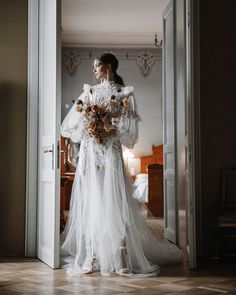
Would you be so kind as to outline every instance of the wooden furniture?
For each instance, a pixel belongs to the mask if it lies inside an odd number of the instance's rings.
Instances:
[[[67,138],[61,137],[61,173],[60,202],[61,200],[60,207],[61,232],[62,231],[65,225],[69,209],[70,199],[75,173],[76,168],[72,162],[71,160],[72,154],[72,145],[71,140]]]
[[[140,158],[141,162],[141,173],[148,173],[148,203],[149,215],[156,217],[163,217],[163,145],[155,146],[153,144],[152,149],[153,153],[152,155],[144,156]]]
[[[150,211],[149,216],[151,215],[155,217],[163,217],[163,165],[159,164],[150,164],[148,167],[148,208]]]
[[[222,172],[222,201],[219,215],[217,219],[216,233],[217,239],[218,257],[221,258],[224,256],[236,256],[236,196],[236,169],[224,169]]]
[[[149,172],[147,171],[148,165],[153,164],[158,164],[163,165],[163,145],[159,145],[159,146],[152,145],[152,155],[144,156],[140,158],[141,162],[141,173],[145,173]]]
[[[136,178],[136,175],[131,175],[132,182],[135,182]]]

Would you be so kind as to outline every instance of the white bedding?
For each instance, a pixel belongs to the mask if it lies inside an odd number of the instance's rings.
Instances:
[[[133,185],[135,188],[134,198],[138,200],[139,202],[146,203],[148,202],[148,174],[138,174],[136,177],[136,179]]]

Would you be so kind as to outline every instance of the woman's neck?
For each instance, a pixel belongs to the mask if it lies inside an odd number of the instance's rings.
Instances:
[[[105,82],[114,83],[115,82],[114,79],[108,79],[104,78],[106,79],[101,79],[101,83],[107,83]]]
[[[107,72],[103,77],[101,80],[103,82],[107,81],[108,82],[114,82],[115,78],[114,77],[114,73],[110,70],[108,71]]]

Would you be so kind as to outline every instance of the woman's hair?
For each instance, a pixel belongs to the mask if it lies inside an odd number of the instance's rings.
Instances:
[[[118,60],[113,54],[109,53],[105,53],[96,58],[104,64],[111,64],[111,68],[114,75],[114,79],[115,83],[116,83],[122,86],[125,86],[124,83],[123,79],[118,75],[116,71],[117,71],[119,62]]]

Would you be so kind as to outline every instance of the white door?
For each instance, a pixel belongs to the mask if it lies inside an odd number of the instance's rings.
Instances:
[[[60,1],[54,0],[40,0],[39,3],[39,123],[38,174],[38,182],[37,235],[37,257],[54,269],[59,267],[59,213],[60,197],[59,192],[60,184],[59,155],[59,129],[61,120],[60,117],[61,107],[60,86],[61,84],[60,79],[60,49],[61,51],[60,36],[61,27],[60,22]]]
[[[175,54],[175,16],[176,12],[175,9],[175,1],[171,0],[163,13],[163,108],[164,130],[163,138],[164,144],[164,171],[163,169],[164,177],[164,219],[165,223],[164,234],[166,238],[174,243],[178,243],[178,210],[177,191],[176,186],[177,182],[176,167],[176,97],[176,88],[175,69],[176,65]]]
[[[195,208],[195,193],[194,170],[194,155],[193,150],[194,144],[193,140],[194,130],[194,120],[193,97],[193,90],[192,59],[192,26],[191,22],[192,8],[192,0],[187,0],[186,3],[186,58],[187,63],[186,72],[187,83],[186,108],[186,119],[185,142],[185,150],[186,160],[185,175],[186,207],[186,240],[188,255],[188,259],[190,268],[192,269],[196,268],[196,231]]]

